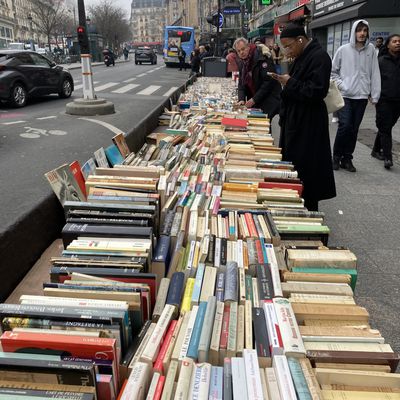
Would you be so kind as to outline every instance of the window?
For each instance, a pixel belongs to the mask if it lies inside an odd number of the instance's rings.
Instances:
[[[20,54],[16,54],[15,57],[16,64],[33,65],[33,61],[30,54],[26,53],[18,53]]]
[[[47,59],[44,57],[38,54],[31,54],[31,56],[35,65],[40,65],[46,67],[50,67],[50,65]]]

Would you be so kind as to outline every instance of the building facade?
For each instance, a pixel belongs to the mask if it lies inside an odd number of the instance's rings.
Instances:
[[[6,48],[10,42],[14,41],[14,21],[12,9],[12,0],[0,0],[0,48]]]
[[[130,22],[132,34],[132,39],[134,43],[149,43],[162,42],[163,38],[164,28],[166,24],[166,12],[167,10],[163,0],[133,0],[131,4],[131,20]]]

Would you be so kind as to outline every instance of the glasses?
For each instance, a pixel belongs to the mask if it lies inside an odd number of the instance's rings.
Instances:
[[[283,46],[283,50],[285,51],[289,50],[296,41],[297,40],[293,40],[292,42],[285,46]]]

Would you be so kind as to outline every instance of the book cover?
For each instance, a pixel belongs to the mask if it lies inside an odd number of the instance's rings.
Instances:
[[[124,134],[122,132],[112,137],[112,140],[113,142],[117,147],[120,153],[124,159],[130,154],[130,151],[125,138]]]
[[[118,148],[115,144],[112,144],[104,149],[107,159],[109,163],[112,167],[115,165],[122,164],[124,159],[120,152]]]
[[[193,326],[193,330],[187,352],[187,357],[197,360],[198,358],[198,351],[203,324],[206,313],[207,307],[207,302],[201,301],[199,305],[198,311],[196,317],[195,322]]]
[[[79,161],[75,160],[71,163],[70,162],[70,167],[71,171],[81,190],[85,197],[86,197],[85,178],[82,173],[82,170]]]

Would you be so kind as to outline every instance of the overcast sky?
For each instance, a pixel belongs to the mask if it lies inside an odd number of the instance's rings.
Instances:
[[[131,10],[131,0],[113,0],[113,5],[114,5],[121,8],[121,9],[125,10],[126,14],[126,19],[128,19],[129,21]],[[86,8],[90,6],[93,6],[100,3],[102,1],[100,0],[84,0],[85,8]]]

